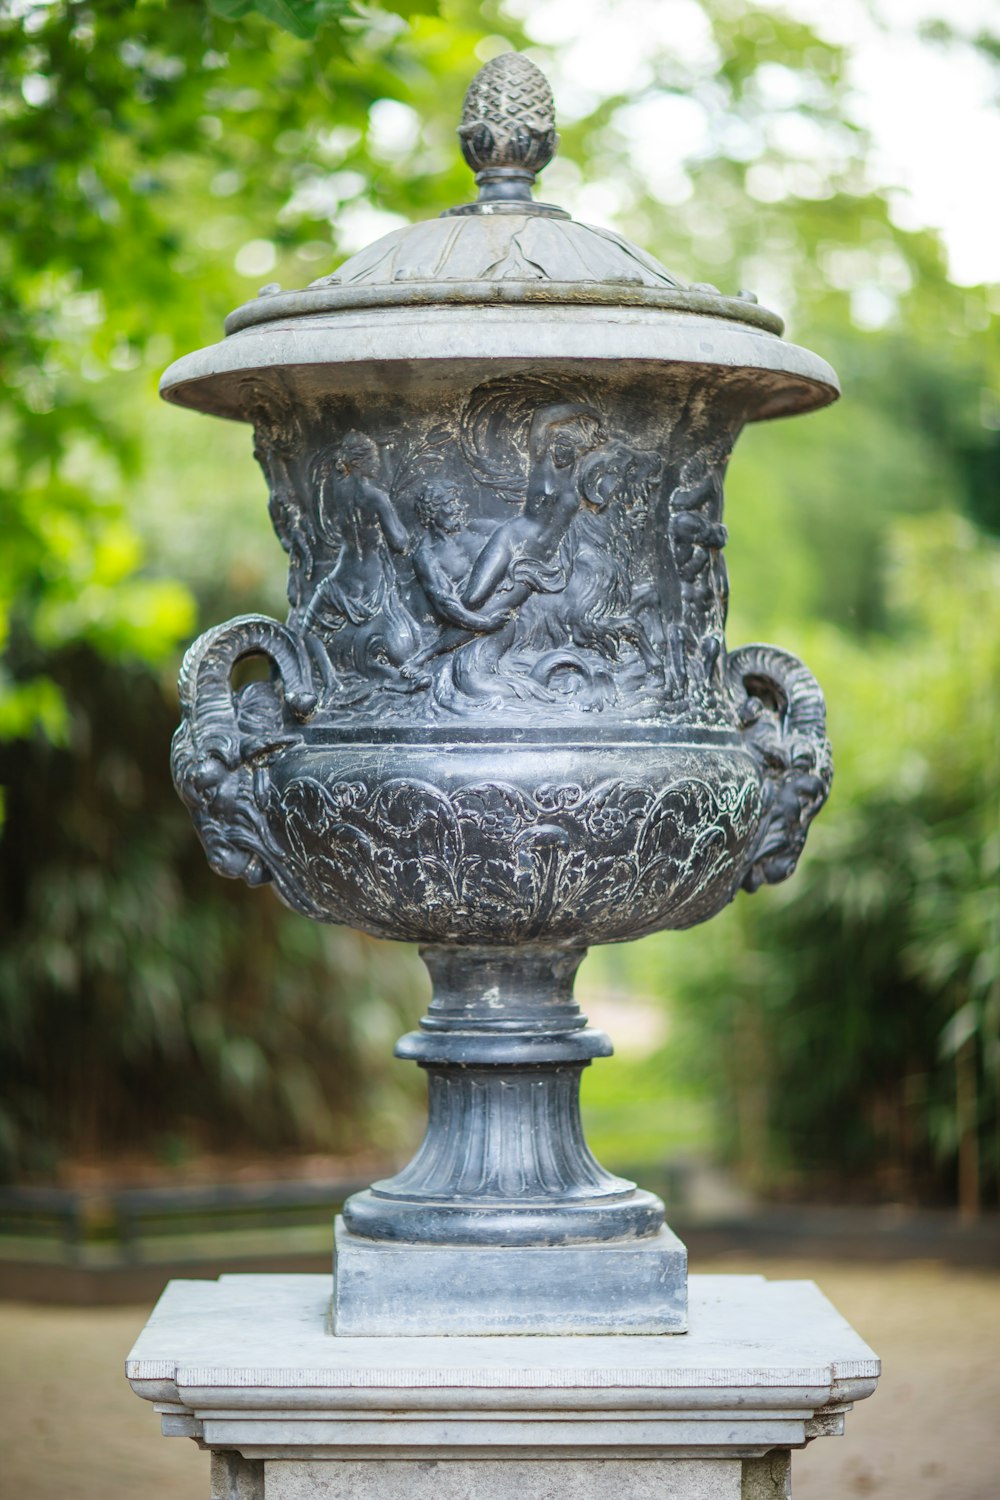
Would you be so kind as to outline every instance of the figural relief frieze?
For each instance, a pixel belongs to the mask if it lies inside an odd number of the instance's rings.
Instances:
[[[289,626],[305,640],[321,677],[319,705],[342,725],[365,717],[376,701],[380,718],[405,723],[469,719],[499,709],[533,719],[549,705],[582,715],[595,712],[657,719],[690,699],[709,701],[722,647],[726,589],[721,516],[723,460],[690,459],[667,491],[669,522],[652,534],[670,472],[664,454],[610,430],[599,401],[585,391],[534,376],[494,380],[477,388],[451,417],[412,438],[349,427],[317,446],[309,442],[280,392],[264,403],[259,381],[252,386],[258,457],[268,480],[272,521],[289,558]]]

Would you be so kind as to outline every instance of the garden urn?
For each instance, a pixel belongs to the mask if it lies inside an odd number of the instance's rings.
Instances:
[[[288,557],[288,618],[247,615],[207,630],[185,656],[172,773],[215,870],[274,890],[304,916],[419,945],[435,986],[427,1017],[396,1048],[427,1071],[430,1115],[424,1143],[402,1172],[349,1199],[336,1231],[335,1333],[681,1332],[686,1322],[686,1259],[657,1198],[601,1168],[583,1141],[578,1100],[581,1070],[612,1046],[578,1011],[572,980],[587,947],[707,922],[738,894],[790,876],[832,778],[821,691],[805,665],[775,646],[727,647],[724,481],[733,446],[746,423],[812,410],[836,399],[836,376],[820,358],[783,340],[781,321],[752,298],[685,284],[639,248],[533,197],[533,183],[557,145],[547,81],[527,58],[511,52],[486,63],[469,87],[459,135],[479,196],[433,220],[396,229],[302,291],[268,289],[229,317],[223,342],[179,359],[162,378],[167,400],[252,426],[275,532]],[[270,676],[233,690],[233,667],[248,655],[267,658]]]

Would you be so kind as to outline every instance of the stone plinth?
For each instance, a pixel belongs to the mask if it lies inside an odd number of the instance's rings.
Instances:
[[[610,1326],[622,1334],[683,1333],[687,1326],[687,1254],[683,1243],[664,1225],[655,1236],[630,1241],[544,1247],[395,1244],[352,1235],[338,1216],[335,1234],[335,1268],[332,1328],[339,1337],[377,1336],[563,1334],[605,1334]]]
[[[816,1437],[839,1434],[852,1403],[875,1390],[880,1362],[812,1283],[737,1276],[689,1278],[690,1332],[676,1336],[334,1338],[330,1331],[330,1282],[325,1276],[270,1275],[170,1283],[129,1358],[126,1373],[135,1392],[156,1405],[166,1434],[193,1437],[213,1452],[213,1496],[218,1500],[462,1500],[548,1500],[555,1495],[580,1500],[778,1500],[789,1493],[789,1452]]]

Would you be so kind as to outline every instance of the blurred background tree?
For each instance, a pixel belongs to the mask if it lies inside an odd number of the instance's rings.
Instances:
[[[0,863],[6,890],[0,925],[0,1157],[8,1174],[51,1173],[75,1158],[133,1149],[176,1162],[201,1149],[391,1150],[415,1125],[413,1081],[387,1061],[393,1034],[415,1018],[423,982],[412,952],[310,924],[209,872],[165,771],[178,650],[198,628],[246,608],[282,612],[283,570],[245,430],[157,405],[154,379],[174,355],[215,338],[224,314],[266,280],[301,285],[403,219],[427,217],[470,194],[452,133],[471,72],[496,51],[528,45],[555,81],[564,139],[544,196],[632,236],[688,278],[753,289],[841,371],[847,399],[817,420],[752,428],[741,441],[728,486],[734,643],[770,637],[802,654],[826,686],[839,772],[833,799],[791,884],[735,903],[711,928],[593,954],[583,974],[589,996],[645,996],[667,1027],[663,1043],[594,1070],[587,1086],[595,1147],[639,1167],[685,1145],[724,1152],[758,1191],[995,1203],[1000,1152],[1000,1013],[996,692],[999,636],[1000,404],[996,289],[954,285],[936,235],[900,228],[895,187],[875,177],[867,134],[854,122],[846,52],[782,10],[699,0],[692,45],[651,24],[636,86],[589,95],[561,72],[560,7],[449,0],[370,7],[338,0],[190,0],[184,4],[22,0],[0,12],[0,95],[7,173],[0,187],[0,314],[5,352],[0,447],[5,542],[0,568],[5,653],[0,688],[0,773],[8,791]]]

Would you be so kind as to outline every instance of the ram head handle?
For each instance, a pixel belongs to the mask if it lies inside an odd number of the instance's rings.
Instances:
[[[271,879],[273,861],[281,856],[269,828],[266,813],[269,792],[268,761],[278,750],[302,739],[297,726],[315,711],[317,700],[312,688],[309,658],[304,645],[287,627],[266,617],[248,614],[211,629],[196,640],[185,655],[178,682],[182,719],[173,741],[170,764],[176,789],[190,812],[212,868],[220,874],[256,885]],[[231,682],[234,665],[250,656],[265,656],[274,667],[273,681],[250,683],[236,695]]]
[[[793,874],[803,849],[809,825],[829,796],[833,772],[831,748],[826,735],[825,699],[816,679],[794,655],[767,645],[748,645],[737,650],[728,657],[728,671],[736,700],[745,743],[758,761],[763,775],[763,813],[740,884],[751,893],[763,883],[778,883]]]

